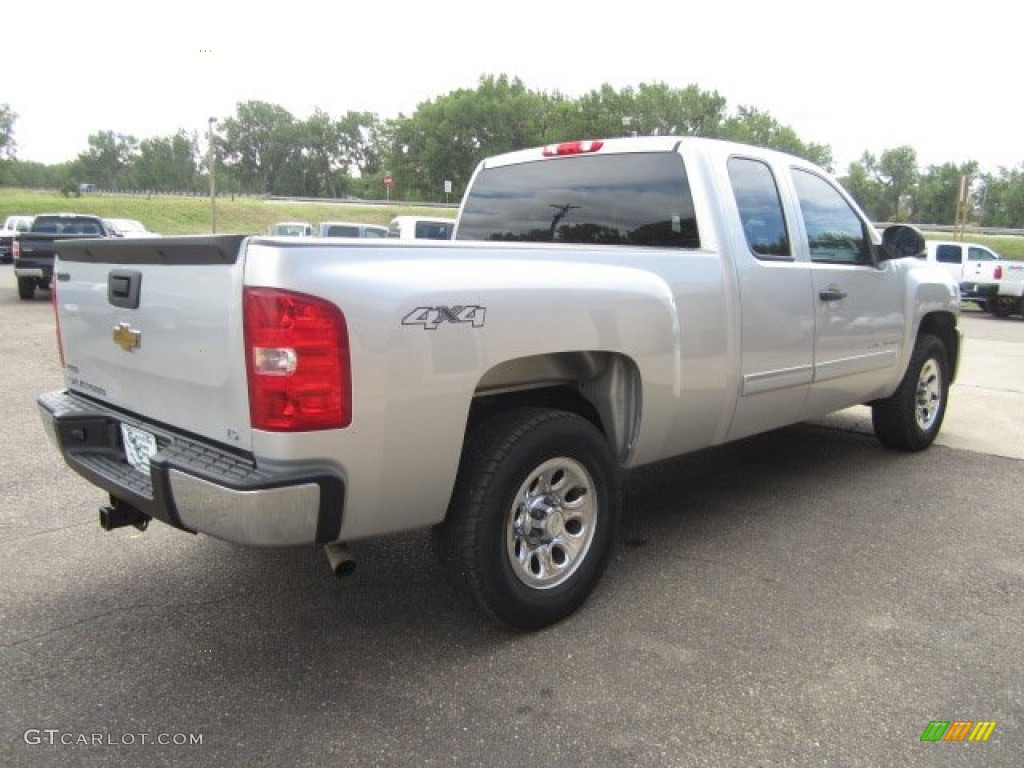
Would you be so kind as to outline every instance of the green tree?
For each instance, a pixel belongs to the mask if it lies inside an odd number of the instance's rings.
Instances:
[[[18,115],[12,110],[8,104],[4,103],[0,105],[0,158],[14,159],[16,152],[16,142],[14,136],[14,125],[17,119]]]
[[[483,157],[543,143],[549,100],[542,94],[528,91],[520,80],[502,76],[481,77],[475,90],[461,89],[419,105],[411,118],[400,117],[389,126],[388,135],[390,144],[386,164],[395,178],[397,192],[408,199],[437,200],[443,197],[444,181],[452,181],[457,195],[464,188],[475,166]]]
[[[1024,227],[1024,163],[1020,167],[1011,169],[1001,168],[994,174],[986,174],[982,176],[982,199],[979,203],[982,225],[987,226],[1019,228]]]
[[[336,122],[335,127],[339,148],[338,160],[347,174],[370,175],[379,173],[382,167],[381,146],[380,140],[383,125],[374,113],[349,111]]]
[[[295,120],[291,113],[279,106],[260,101],[250,101],[237,104],[235,117],[224,120],[222,124],[222,137],[217,140],[223,151],[221,155],[226,166],[232,167],[240,181],[248,191],[266,194],[280,194],[278,180],[290,163],[301,155],[301,147],[296,147],[295,140],[298,136]]]
[[[884,198],[887,212],[886,221],[909,221],[914,214],[910,194],[914,189],[919,175],[916,152],[912,147],[904,145],[899,147],[883,151],[878,162],[878,176],[885,186]]]
[[[860,160],[850,165],[846,176],[841,180],[845,187],[873,221],[910,221],[914,215],[915,195],[919,172],[917,166],[916,153],[909,145],[896,148],[884,150],[879,158],[868,152],[864,153]]]
[[[192,192],[198,187],[197,168],[202,160],[199,156],[198,138],[180,130],[175,136],[145,139],[140,142],[138,155],[133,159],[131,171],[132,184],[135,189],[164,192]]]
[[[827,145],[803,142],[792,128],[783,124],[766,112],[749,106],[740,106],[734,115],[726,119],[717,135],[721,138],[778,150],[802,157],[821,166],[827,170],[832,170],[832,157],[831,148]]]
[[[946,163],[940,166],[931,165],[919,178],[913,193],[914,220],[921,223],[952,224],[955,220],[957,205],[960,196],[961,178],[965,176],[970,179],[978,172],[977,163],[971,162],[959,165],[952,163]]]
[[[627,88],[625,92],[631,102],[632,124],[638,135],[681,135],[714,137],[720,134],[726,118],[726,100],[716,92],[701,91],[695,84],[683,89],[673,89],[663,82],[649,84],[640,84],[635,92]]]
[[[81,175],[76,181],[91,183],[102,189],[112,190],[123,189],[130,185],[129,169],[138,152],[138,142],[133,136],[116,133],[108,130],[88,136],[89,149],[77,157],[74,168]]]
[[[842,184],[871,220],[876,221],[884,221],[887,217],[884,186],[878,177],[878,162],[876,157],[869,152],[864,152],[860,159],[848,165],[847,175],[839,180]]]

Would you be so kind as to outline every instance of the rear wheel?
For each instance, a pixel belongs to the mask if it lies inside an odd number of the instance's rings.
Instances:
[[[1001,318],[1009,316],[1014,310],[1014,306],[1015,302],[1011,299],[1007,297],[994,297],[988,300],[986,307],[991,314]]]
[[[873,427],[877,437],[888,447],[908,451],[918,451],[928,447],[933,442],[941,427],[947,405],[949,386],[949,364],[945,347],[938,337],[926,333],[918,337],[908,368],[897,390],[891,396],[872,404]]]
[[[29,300],[34,297],[35,289],[35,279],[30,277],[18,277],[17,280],[19,299],[24,300]]]
[[[478,427],[467,439],[447,520],[435,530],[435,548],[455,588],[495,621],[516,629],[536,629],[560,620],[578,608],[592,591],[605,567],[617,522],[619,502],[617,470],[605,438],[591,423],[574,414],[556,410],[527,408],[499,414]]]

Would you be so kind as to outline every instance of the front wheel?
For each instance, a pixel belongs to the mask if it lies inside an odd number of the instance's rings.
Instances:
[[[603,573],[615,533],[619,503],[617,469],[604,436],[589,422],[575,414],[551,409],[527,408],[501,413],[477,427],[467,439],[447,519],[435,530],[434,541],[441,563],[454,586],[487,615],[510,628],[528,630],[547,626],[571,614],[585,601]]]
[[[947,352],[941,340],[934,336],[925,334],[918,337],[909,365],[897,390],[889,397],[872,403],[872,416],[875,435],[888,447],[908,451],[920,451],[931,445],[940,429],[946,409],[949,391],[949,368]]]

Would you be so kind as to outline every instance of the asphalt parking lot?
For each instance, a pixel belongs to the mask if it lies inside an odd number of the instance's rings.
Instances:
[[[582,610],[556,627],[528,636],[500,632],[457,604],[438,573],[424,532],[355,544],[358,572],[338,582],[318,549],[249,550],[153,524],[148,531],[101,532],[95,517],[103,495],[65,467],[44,438],[34,404],[37,393],[61,386],[49,300],[18,302],[10,265],[0,266],[0,338],[5,422],[0,452],[2,580],[0,584],[0,765],[417,766],[1019,766],[1024,752],[1024,535],[1024,322],[964,311],[965,355],[940,444],[916,456],[885,451],[869,433],[863,408],[640,470],[629,478],[621,543],[601,586]],[[925,729],[935,720],[996,722],[986,742],[921,742]]]

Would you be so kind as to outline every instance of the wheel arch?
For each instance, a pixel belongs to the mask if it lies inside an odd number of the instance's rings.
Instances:
[[[950,384],[954,381],[957,374],[960,357],[961,336],[956,321],[955,315],[950,312],[932,312],[923,317],[918,330],[918,336],[929,334],[938,337],[942,342],[946,350],[949,368]]]
[[[619,464],[625,464],[631,455],[639,429],[642,406],[640,372],[633,360],[619,353],[603,351],[574,351],[535,355],[505,361],[488,370],[480,379],[475,390],[467,426],[467,435],[480,422],[498,412],[517,407],[547,407],[575,413],[593,423],[606,437]]]

